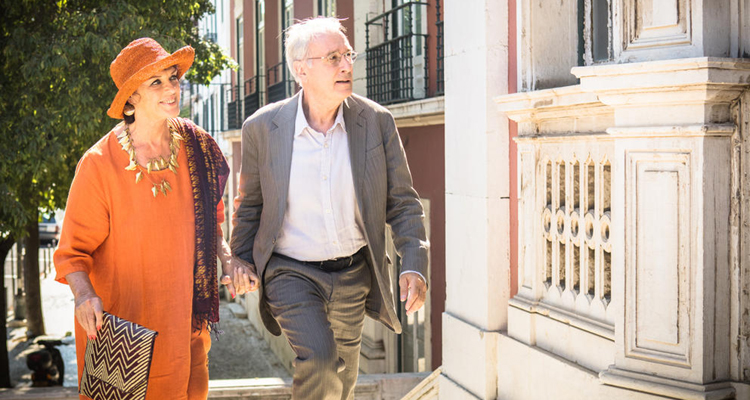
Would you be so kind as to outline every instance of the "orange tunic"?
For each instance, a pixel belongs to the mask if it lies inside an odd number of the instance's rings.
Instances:
[[[157,331],[147,394],[147,399],[206,399],[208,387],[207,353],[210,348],[210,334],[204,329],[199,334],[192,331],[193,270],[195,258],[195,222],[192,192],[184,143],[179,149],[177,175],[168,170],[146,174],[141,182],[135,184],[135,172],[124,170],[130,160],[118,142],[115,131],[111,131],[85,153],[80,161],[70,190],[59,247],[54,256],[57,280],[66,284],[65,276],[71,272],[86,271],[96,292],[103,302],[104,310]],[[76,320],[76,345],[79,380],[83,369],[86,334]],[[165,178],[173,188],[166,197],[160,193],[154,198],[149,180],[158,183]],[[224,206],[220,201],[217,211],[218,224],[224,221]]]

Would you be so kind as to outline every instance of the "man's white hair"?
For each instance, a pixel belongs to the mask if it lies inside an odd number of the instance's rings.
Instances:
[[[308,51],[310,42],[317,37],[323,34],[334,33],[340,33],[345,34],[346,29],[341,23],[339,19],[331,17],[316,17],[301,21],[287,28],[285,34],[285,54],[287,65],[293,78],[299,83],[299,79],[294,69],[294,61],[303,60],[308,56]]]

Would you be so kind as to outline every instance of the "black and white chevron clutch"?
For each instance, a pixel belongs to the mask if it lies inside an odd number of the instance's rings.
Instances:
[[[88,340],[86,348],[83,373],[79,387],[79,393],[95,400],[141,400],[145,399],[155,339],[158,333],[137,324],[105,312],[102,327],[97,333],[97,340]]]

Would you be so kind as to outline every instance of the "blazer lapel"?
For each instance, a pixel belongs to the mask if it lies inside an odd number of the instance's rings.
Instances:
[[[360,212],[364,212],[363,203],[363,186],[366,163],[366,122],[365,118],[361,116],[362,109],[358,103],[351,96],[344,100],[344,118],[348,136],[348,140],[352,173],[357,200]]]
[[[288,194],[292,155],[295,122],[299,93],[287,102],[277,113],[273,120],[274,127],[269,131],[269,149],[271,157],[270,163],[272,172],[277,189],[277,198],[280,214],[283,219]]]

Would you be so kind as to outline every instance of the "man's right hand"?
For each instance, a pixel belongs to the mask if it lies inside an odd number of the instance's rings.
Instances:
[[[257,290],[259,286],[259,279],[256,273],[255,266],[237,257],[232,257],[230,263],[222,263],[222,270],[223,274],[219,283],[226,285],[232,297]]]

